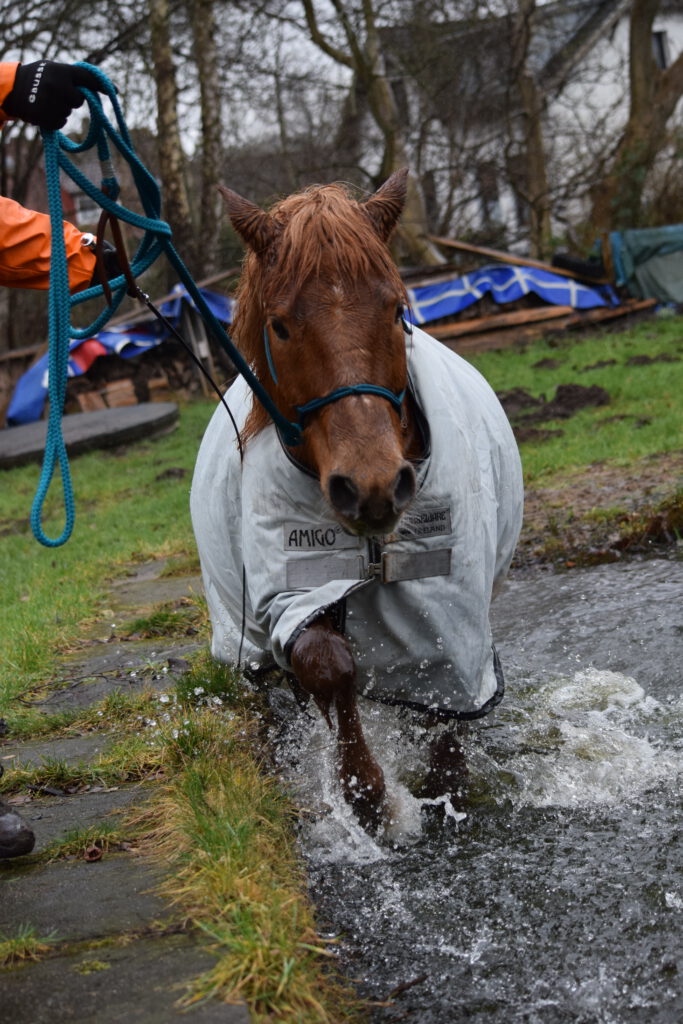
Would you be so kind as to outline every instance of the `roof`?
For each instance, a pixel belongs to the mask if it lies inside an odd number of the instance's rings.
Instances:
[[[513,54],[510,43],[514,28],[514,15],[506,14],[500,17],[476,16],[457,22],[426,22],[419,19],[384,31],[390,74],[414,79],[423,98],[432,108],[433,115],[444,123],[466,124],[469,116],[479,125],[497,121],[509,108],[514,79]],[[600,39],[608,35],[620,19],[628,14],[631,0],[557,0],[536,8],[533,15],[534,27],[527,62],[546,91],[559,92],[576,66]],[[683,3],[670,0],[667,7],[683,10]]]

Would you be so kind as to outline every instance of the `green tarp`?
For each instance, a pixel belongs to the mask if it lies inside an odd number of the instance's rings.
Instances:
[[[625,285],[635,298],[654,298],[665,303],[683,304],[683,223],[658,228],[636,229],[610,233],[609,240],[617,285]]]

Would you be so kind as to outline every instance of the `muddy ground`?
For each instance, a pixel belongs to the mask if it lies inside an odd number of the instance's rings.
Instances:
[[[545,562],[560,568],[618,560],[632,554],[663,553],[683,544],[683,449],[675,452],[651,456],[625,467],[599,463],[565,474],[561,481],[549,487],[528,488],[526,493],[524,523],[514,565],[517,569]]]

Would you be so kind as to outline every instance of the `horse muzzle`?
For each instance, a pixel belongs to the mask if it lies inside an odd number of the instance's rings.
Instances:
[[[364,486],[352,477],[339,472],[330,473],[327,483],[328,498],[335,513],[343,524],[355,534],[366,536],[380,536],[393,531],[403,513],[413,499],[416,489],[416,479],[414,469],[410,463],[404,462],[388,485],[383,486],[376,483]]]

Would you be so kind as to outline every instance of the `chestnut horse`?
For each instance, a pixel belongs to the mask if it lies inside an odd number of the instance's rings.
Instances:
[[[400,554],[383,582],[370,579],[380,563],[364,553],[378,550],[383,541],[402,540],[401,523],[410,522],[410,509],[430,461],[435,468],[439,458],[409,373],[408,355],[413,343],[404,315],[407,293],[386,246],[404,208],[406,171],[398,171],[364,203],[354,202],[340,185],[314,187],[285,199],[267,213],[227,188],[220,189],[232,223],[248,248],[237,296],[233,338],[282,415],[302,428],[300,445],[286,447],[265,411],[240,378],[226,395],[240,426],[245,460],[240,464],[218,408],[202,445],[192,488],[192,514],[214,633],[213,654],[229,661],[246,640],[250,657],[268,650],[315,702],[331,728],[335,712],[339,774],[344,795],[366,826],[380,822],[386,797],[383,773],[364,736],[356,699],[357,671],[345,617],[347,600],[352,615],[352,596],[384,584],[417,620],[416,589],[427,576],[452,590],[456,569],[451,570],[452,548],[423,551],[453,531],[476,468],[455,475],[465,480],[462,498],[453,500],[444,481],[436,510],[423,512],[407,530],[417,552]],[[488,705],[496,692],[487,615],[493,583],[505,573],[516,541],[519,513],[511,512],[511,524],[501,528],[502,514],[493,509],[501,539],[488,562],[480,603],[485,604],[484,626],[472,627],[478,675],[486,676]],[[475,405],[484,384],[462,365]],[[445,450],[444,471],[432,474],[443,481],[454,453]],[[476,462],[481,444],[463,440]],[[440,702],[417,697],[417,706],[435,707]],[[513,466],[511,492],[518,492],[518,471]],[[498,432],[507,429],[504,415],[496,420]],[[373,618],[361,602],[357,615]],[[436,358],[458,359],[445,349]],[[464,516],[476,526],[477,510]],[[392,639],[401,632],[392,624]]]

